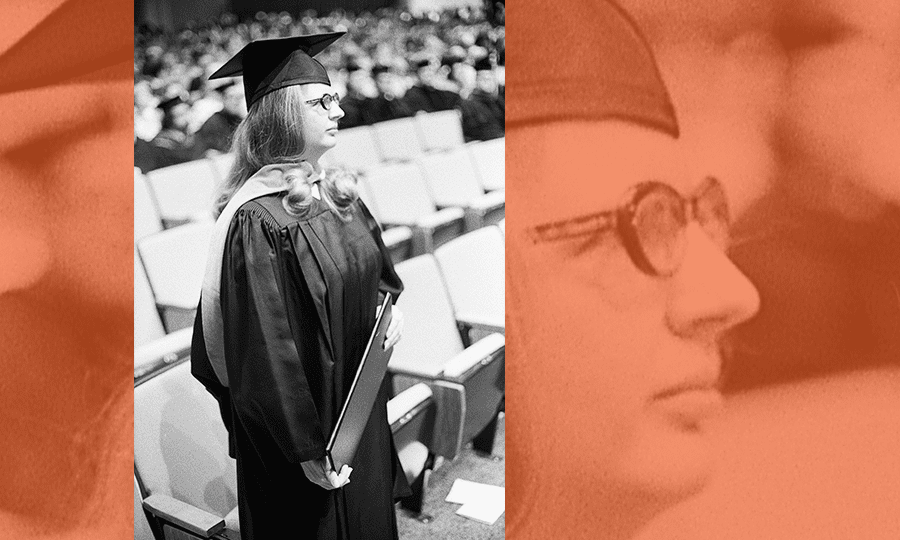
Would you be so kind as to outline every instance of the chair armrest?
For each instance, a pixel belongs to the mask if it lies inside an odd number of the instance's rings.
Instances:
[[[168,496],[160,494],[154,494],[143,500],[143,507],[156,517],[186,530],[203,538],[209,538],[221,531],[225,528],[225,520],[210,513]]]
[[[164,327],[168,333],[173,333],[179,330],[193,326],[193,324],[199,299],[193,306],[187,305],[176,305],[172,303],[163,303],[157,302],[157,307],[160,312]]]
[[[415,225],[421,228],[428,229],[434,229],[443,224],[464,218],[464,212],[462,208],[454,207],[447,207],[430,214],[425,215],[420,217],[416,220]]]
[[[149,373],[155,371],[162,365],[172,364],[190,355],[193,328],[185,328],[162,337],[135,349],[134,356],[134,374],[135,382]]]
[[[505,321],[482,316],[477,314],[471,313],[459,312],[456,317],[458,325],[466,329],[471,329],[485,331],[489,333],[494,333],[505,334]]]
[[[418,406],[425,402],[432,397],[432,391],[425,383],[419,383],[405,390],[389,400],[387,406],[388,423],[394,428],[399,428],[409,420],[408,415],[415,412]]]
[[[489,363],[497,353],[505,349],[505,339],[503,335],[495,333],[488,336],[480,340],[457,355],[445,364],[443,371],[444,378],[454,380],[464,380],[466,374],[478,366],[484,364]]]

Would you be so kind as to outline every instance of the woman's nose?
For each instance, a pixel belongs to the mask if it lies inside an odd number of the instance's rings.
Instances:
[[[667,324],[674,333],[687,337],[699,337],[714,338],[729,328],[749,319],[757,313],[760,303],[758,291],[745,275],[735,266],[727,256],[696,223],[690,223],[687,230],[687,246],[684,260],[678,271],[671,279],[672,288],[667,307]]]
[[[330,107],[329,112],[329,118],[333,120],[337,120],[341,119],[344,115],[344,113],[340,106],[338,102],[334,102],[332,107]]]

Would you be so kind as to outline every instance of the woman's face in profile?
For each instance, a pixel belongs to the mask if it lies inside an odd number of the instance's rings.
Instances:
[[[650,180],[664,181],[687,196],[701,179],[686,178],[679,172],[676,141],[662,134],[616,122],[570,122],[511,131],[507,138],[508,166],[517,187],[507,195],[519,218],[509,220],[507,242],[510,279],[508,290],[511,359],[507,375],[518,392],[511,396],[510,408],[529,420],[526,434],[511,431],[511,440],[527,440],[541,451],[529,454],[529,466],[567,480],[576,494],[629,491],[660,499],[679,498],[702,487],[712,465],[709,424],[722,402],[716,388],[721,368],[717,340],[727,328],[752,316],[759,306],[756,290],[694,221],[687,226],[685,258],[675,274],[663,279],[638,271],[615,232],[535,244],[528,235],[531,227],[615,209],[630,186]],[[519,403],[515,396],[528,395],[528,401]]]
[[[333,95],[337,92],[329,85],[316,83],[296,86],[297,94],[303,102],[304,112],[302,130],[307,152],[314,152],[320,155],[335,145],[339,119],[343,117],[344,113],[337,102],[331,102],[328,108],[323,107],[321,99],[327,95]]]

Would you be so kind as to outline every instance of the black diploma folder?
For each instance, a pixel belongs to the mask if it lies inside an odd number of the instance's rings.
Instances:
[[[384,350],[383,346],[392,311],[392,296],[387,292],[381,305],[374,329],[369,339],[361,362],[358,368],[350,390],[326,447],[329,463],[338,474],[342,465],[351,463],[356,453],[361,436],[366,426],[386,372],[392,349]]]

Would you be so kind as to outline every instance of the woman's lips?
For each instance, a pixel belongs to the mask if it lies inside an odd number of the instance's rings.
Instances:
[[[653,406],[659,410],[668,418],[684,428],[694,430],[698,428],[700,423],[721,413],[724,407],[724,400],[722,394],[714,387],[693,387],[673,389],[656,395],[653,399]]]

